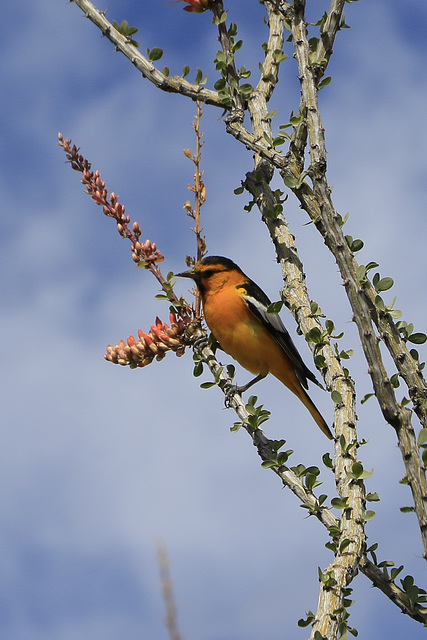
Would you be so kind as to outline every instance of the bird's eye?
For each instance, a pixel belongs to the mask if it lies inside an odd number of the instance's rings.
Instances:
[[[215,269],[205,269],[201,274],[202,277],[205,278],[209,278],[217,272]]]

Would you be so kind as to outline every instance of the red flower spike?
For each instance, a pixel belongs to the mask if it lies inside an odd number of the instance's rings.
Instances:
[[[182,8],[188,12],[201,13],[207,10],[212,8],[212,7],[216,0],[181,0],[187,2],[188,6]]]
[[[154,338],[159,337],[161,333],[161,328],[155,325],[151,325],[150,330],[150,332],[153,337]]]
[[[138,333],[139,334],[141,339],[143,339],[147,346],[149,346],[153,343],[153,339],[148,335],[146,334],[141,330],[139,330]]]

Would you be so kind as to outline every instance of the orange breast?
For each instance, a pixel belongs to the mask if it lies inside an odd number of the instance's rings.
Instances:
[[[271,373],[295,393],[300,396],[302,389],[289,359],[258,318],[250,311],[239,290],[237,296],[235,287],[212,288],[205,293],[203,304],[206,323],[220,344],[222,349],[226,352],[243,367],[255,375]]]
[[[281,358],[280,349],[274,341],[266,332],[263,326],[250,311],[241,296],[236,294],[234,287],[229,287],[215,292],[215,296],[207,294],[204,301],[204,313],[207,324],[224,351],[233,357],[239,364],[252,373],[265,375],[269,372],[271,359],[273,350],[276,359]]]

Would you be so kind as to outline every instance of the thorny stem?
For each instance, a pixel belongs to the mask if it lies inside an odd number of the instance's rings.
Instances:
[[[197,240],[197,261],[201,260],[205,251],[205,243],[201,236],[202,228],[200,222],[201,207],[205,201],[205,186],[202,180],[203,172],[200,171],[201,153],[201,149],[204,143],[202,142],[203,134],[200,130],[200,125],[203,109],[199,101],[197,103],[197,116],[194,125],[194,130],[196,134],[196,151],[194,160],[195,168],[195,226],[194,230]]]
[[[202,342],[194,349],[209,368],[222,391],[226,394],[229,401],[229,406],[234,409],[244,428],[251,438],[262,461],[273,460],[277,454],[270,441],[261,428],[254,429],[250,424],[250,416],[240,393],[236,392],[230,392],[230,382],[222,365],[218,362],[214,353],[208,344]],[[363,551],[360,558],[358,569],[367,576],[374,586],[379,589],[400,608],[401,612],[420,622],[426,624],[426,610],[419,604],[410,601],[406,593],[401,589],[374,564],[367,557]],[[340,522],[326,506],[318,507],[319,503],[317,498],[311,490],[307,489],[301,479],[290,468],[273,466],[271,470],[279,477],[284,486],[290,489],[307,509],[309,514],[315,517],[329,530],[339,530]],[[332,570],[336,569],[337,556]],[[329,640],[334,636],[325,636]],[[344,541],[342,534],[339,539]]]
[[[394,326],[388,314],[379,314],[375,309],[375,299],[372,286],[368,284],[362,287],[356,274],[357,264],[345,240],[339,216],[334,209],[326,176],[326,150],[322,124],[318,107],[318,97],[317,81],[311,65],[304,17],[305,1],[294,0],[293,9],[290,15],[296,57],[299,69],[302,96],[307,110],[307,124],[310,142],[311,171],[313,190],[305,183],[293,190],[303,207],[309,214],[324,237],[326,244],[333,254],[339,267],[354,316],[376,395],[385,419],[396,430],[398,441],[413,497],[424,548],[424,557],[427,557],[427,485],[424,467],[411,422],[411,412],[400,404],[397,400],[383,361],[373,322],[383,328],[386,346],[399,344],[398,353],[404,356],[399,358],[390,350],[398,369],[414,396],[421,397],[426,394],[426,383]],[[420,403],[415,406],[422,419],[426,419],[426,403]],[[413,364],[411,371],[407,370],[411,360]],[[417,370],[415,375],[411,375],[413,368]]]
[[[239,81],[239,76],[236,69],[234,59],[234,54],[232,50],[232,45],[226,26],[226,22],[220,21],[218,25],[219,40],[227,61],[227,83],[230,89],[232,98],[232,111],[243,112],[244,104],[238,89]],[[212,8],[215,17],[220,20],[224,10],[222,1],[218,1]]]
[[[189,216],[194,219],[195,223],[193,230],[196,236],[197,248],[196,262],[202,259],[206,251],[206,245],[205,240],[201,234],[203,230],[200,222],[201,212],[201,208],[206,199],[206,193],[205,186],[202,179],[204,172],[200,170],[201,160],[201,151],[203,144],[203,134],[200,129],[201,118],[203,114],[203,108],[200,102],[197,102],[197,114],[193,126],[196,136],[196,151],[193,156],[189,150],[184,151],[186,155],[191,158],[195,166],[194,185],[189,185],[188,189],[194,193],[195,203],[193,208],[190,203],[186,203],[184,206]],[[196,288],[195,299],[195,318],[200,317],[201,311],[201,298],[199,290]]]
[[[283,176],[299,177],[304,168],[304,152],[308,131],[310,139],[312,190],[305,181],[293,191],[324,237],[325,241],[337,260],[355,316],[368,363],[372,364],[371,374],[376,394],[381,403],[385,418],[397,429],[399,441],[404,458],[410,459],[414,469],[408,470],[409,483],[420,487],[419,497],[414,497],[421,528],[427,529],[425,515],[419,501],[426,501],[424,472],[410,425],[408,411],[403,411],[390,389],[375,335],[372,328],[372,304],[370,287],[363,291],[355,275],[357,264],[347,246],[339,224],[340,216],[334,211],[326,178],[326,154],[321,123],[317,107],[317,85],[326,68],[341,18],[344,0],[333,0],[316,53],[315,61],[319,65],[315,73],[309,60],[304,18],[305,1],[294,0],[293,5],[283,0],[272,0],[270,4],[292,24],[296,56],[300,70],[302,92],[299,113],[307,108],[307,120],[294,129],[289,154],[285,157],[270,147],[260,137],[249,132],[243,125],[243,114],[226,120],[227,131],[266,161],[265,169],[271,174],[268,164],[279,169]],[[73,0],[101,30],[132,62],[150,81],[163,90],[174,91],[216,106],[222,106],[217,93],[185,82],[182,78],[165,79],[144,56],[135,57],[133,47],[130,51],[122,34],[111,32],[112,27],[88,0]],[[373,321],[381,327],[381,336],[394,356],[398,353],[402,378],[407,382],[421,420],[426,418],[425,384],[401,338],[393,334],[391,319],[386,315],[379,319],[373,316]],[[362,555],[360,559],[359,569],[379,588],[408,615],[419,621],[425,622],[425,612],[418,604],[408,601],[408,596]],[[232,398],[231,403],[251,435],[261,457],[270,455],[263,445],[268,445],[259,429],[251,431],[243,402],[238,394]],[[286,485],[308,505],[315,504],[299,479],[288,470],[278,473]],[[221,385],[227,381],[211,351],[207,347],[202,350],[204,358]],[[321,509],[318,519],[328,526],[338,522],[327,509]],[[321,617],[316,620],[316,631],[324,628]],[[224,26],[219,30],[223,38],[228,35]],[[325,601],[325,607],[319,606],[320,613],[330,608]],[[268,192],[268,179],[261,188]],[[351,406],[355,398],[347,397]],[[238,110],[235,100],[234,111]],[[264,2],[268,10],[268,0]],[[361,323],[357,318],[361,313]]]
[[[162,594],[166,610],[166,615],[165,622],[168,632],[170,640],[183,640],[178,628],[177,615],[177,609],[174,596],[172,580],[170,573],[169,560],[166,548],[163,542],[159,541],[157,543],[157,556],[162,588]]]
[[[141,54],[140,50],[130,43],[128,38],[120,33],[105,16],[105,13],[97,9],[90,0],[69,0],[76,4],[83,12],[86,17],[97,26],[105,37],[112,42],[117,50],[124,54],[141,74],[158,88],[166,92],[180,94],[190,98],[195,101],[198,100],[217,107],[224,108],[224,104],[220,102],[218,92],[204,87],[199,84],[193,84],[189,82],[183,77],[175,75],[173,76],[167,76],[156,68],[152,61]]]
[[[324,637],[333,638],[338,634],[339,617],[332,612],[343,608],[345,590],[357,573],[360,560],[366,545],[363,516],[365,508],[365,493],[363,482],[351,483],[348,475],[357,459],[355,446],[349,452],[341,448],[341,436],[347,444],[357,441],[355,426],[356,422],[355,393],[353,381],[345,375],[329,341],[325,339],[320,352],[325,359],[326,367],[324,371],[328,389],[338,392],[343,402],[335,405],[335,428],[337,435],[335,454],[335,472],[337,489],[340,497],[347,500],[351,517],[342,517],[340,525],[341,532],[334,561],[325,572],[333,576],[334,583],[333,587],[321,585],[318,610],[312,633],[320,632]],[[268,228],[282,267],[285,285],[283,295],[286,303],[293,312],[300,327],[305,335],[315,326],[323,330],[317,317],[312,317],[303,267],[285,218],[280,214],[272,215],[276,201],[269,185],[272,175],[271,168],[261,156],[255,155],[255,170],[246,176],[245,186],[252,195]],[[272,138],[271,123],[265,116],[267,111],[268,87],[260,83],[248,104],[251,116],[253,134],[259,139]],[[270,33],[266,55],[265,72],[266,77],[274,77],[267,54],[271,46],[279,46],[283,43],[284,17],[272,9],[269,2],[265,2],[269,15]],[[341,543],[346,539],[352,542],[341,552]],[[276,39],[281,34],[281,41]]]

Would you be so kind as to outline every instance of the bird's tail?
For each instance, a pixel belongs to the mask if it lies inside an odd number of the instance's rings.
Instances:
[[[270,369],[270,372],[276,377],[291,391],[297,396],[306,407],[321,430],[329,439],[333,439],[333,436],[326,422],[313,402],[306,392],[297,376],[290,360],[286,358],[282,360],[280,368]]]
[[[300,393],[297,394],[300,399],[309,411],[316,423],[322,431],[329,439],[333,439],[333,436],[326,422],[320,413],[317,408],[303,388],[301,387]]]

